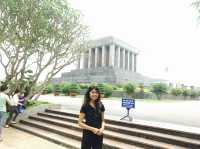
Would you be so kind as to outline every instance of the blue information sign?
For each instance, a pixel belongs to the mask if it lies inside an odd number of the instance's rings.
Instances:
[[[135,108],[135,100],[131,98],[122,98],[122,107],[126,107],[128,109]]]

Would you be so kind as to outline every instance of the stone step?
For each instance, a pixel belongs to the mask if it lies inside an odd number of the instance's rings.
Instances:
[[[193,139],[180,136],[178,136],[166,134],[161,133],[147,130],[143,130],[135,128],[129,128],[122,126],[118,126],[110,124],[107,124],[106,127],[109,131],[121,133],[126,134],[133,136],[143,137],[149,139],[155,140],[156,141],[163,142],[167,143],[181,146],[191,148],[200,148],[200,140],[198,139]]]
[[[168,143],[163,143],[156,141],[151,140],[133,136],[117,133],[110,132],[106,130],[104,132],[104,140],[110,139],[114,140],[118,142],[125,143],[131,145],[133,145],[146,148],[158,149],[175,148],[179,149],[184,149],[183,147],[179,147],[174,145],[166,144]],[[65,125],[59,126],[55,124],[48,124],[44,122],[33,120],[21,120],[21,123],[35,127],[47,130],[64,136],[73,138],[74,139],[81,140],[81,136],[80,127],[79,129],[77,124],[75,124],[71,123],[71,127],[70,125]],[[77,130],[78,128],[79,130]],[[70,128],[67,128],[68,127]]]
[[[109,130],[110,133],[115,132],[122,134],[126,134],[131,136],[135,136],[148,139],[157,141],[162,142],[168,143],[170,144],[177,145],[185,147],[194,148],[200,148],[200,140],[192,139],[190,139],[182,137],[170,135],[158,133],[156,133],[152,131],[141,130],[134,128],[127,128],[122,126],[118,126],[109,124],[106,124],[106,130]],[[32,119],[48,123],[73,129],[80,130],[82,129],[77,125],[77,118],[73,118],[76,123],[75,123],[68,121],[59,120],[41,116],[30,116],[30,119]],[[116,135],[118,135],[117,133]]]
[[[198,134],[193,132],[189,132],[178,130],[168,128],[164,128],[156,126],[144,124],[140,123],[130,122],[114,120],[109,119],[105,119],[106,124],[109,124],[121,126],[129,128],[135,128],[143,130],[147,130],[160,133],[167,134],[175,136],[178,136],[188,138],[200,140],[200,134]],[[45,112],[51,114],[49,113],[54,114],[58,116],[59,114],[59,118],[64,117],[70,118],[68,117],[78,118],[78,113],[74,113],[56,109],[46,109]]]
[[[77,117],[78,119],[78,113],[74,113],[70,112],[69,114],[69,112],[58,109],[46,109],[45,112],[50,113],[59,114],[60,115],[73,117]]]
[[[41,127],[35,127],[32,125],[23,124],[19,123],[21,124],[10,125],[15,128],[32,134],[45,139],[47,140],[55,143],[66,147],[72,149],[80,149],[81,143],[80,139],[74,139],[71,137],[67,137],[63,135],[58,134],[52,131],[49,131]],[[108,139],[104,139],[104,149],[146,149],[141,147],[140,147],[123,143]],[[83,135],[79,134],[79,138]]]
[[[74,140],[76,139],[67,138],[65,137],[52,132],[41,129],[34,127],[23,124],[19,123],[21,124],[16,124],[12,125],[14,124],[10,125],[15,128],[29,133],[39,137],[47,140],[62,146],[66,147],[70,149],[80,149],[80,141]]]
[[[43,112],[45,113],[39,112],[36,114],[41,117],[45,117],[58,120],[68,121],[73,123],[77,123],[78,119],[79,118],[68,116],[58,115],[58,114]]]

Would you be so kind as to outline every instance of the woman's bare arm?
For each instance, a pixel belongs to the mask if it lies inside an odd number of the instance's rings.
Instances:
[[[102,112],[101,116],[102,114],[102,127],[101,127],[104,131],[105,127],[105,123],[104,116],[104,112]]]
[[[85,117],[85,113],[80,113],[79,116],[79,118],[78,122],[79,126],[83,129],[89,130],[93,132],[95,135],[99,130],[99,129],[89,126],[83,122],[83,121]]]

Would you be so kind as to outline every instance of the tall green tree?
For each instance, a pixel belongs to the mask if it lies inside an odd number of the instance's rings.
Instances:
[[[88,27],[82,23],[82,14],[77,10],[72,8],[66,0],[0,0],[0,63],[3,68],[5,76],[5,82],[14,82],[11,87],[21,88],[20,82],[28,80],[27,94],[27,98],[31,98],[38,93],[40,94],[45,87],[57,73],[61,71],[65,67],[75,62],[87,48],[88,38]],[[37,88],[36,85],[41,79],[42,80]],[[28,70],[32,73],[27,74]]]

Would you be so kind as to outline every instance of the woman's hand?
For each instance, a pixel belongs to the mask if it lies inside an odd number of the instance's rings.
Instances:
[[[104,128],[100,128],[97,134],[98,135],[100,136],[103,135]]]
[[[97,133],[101,130],[97,128],[92,128],[92,132],[95,134],[99,134]]]

